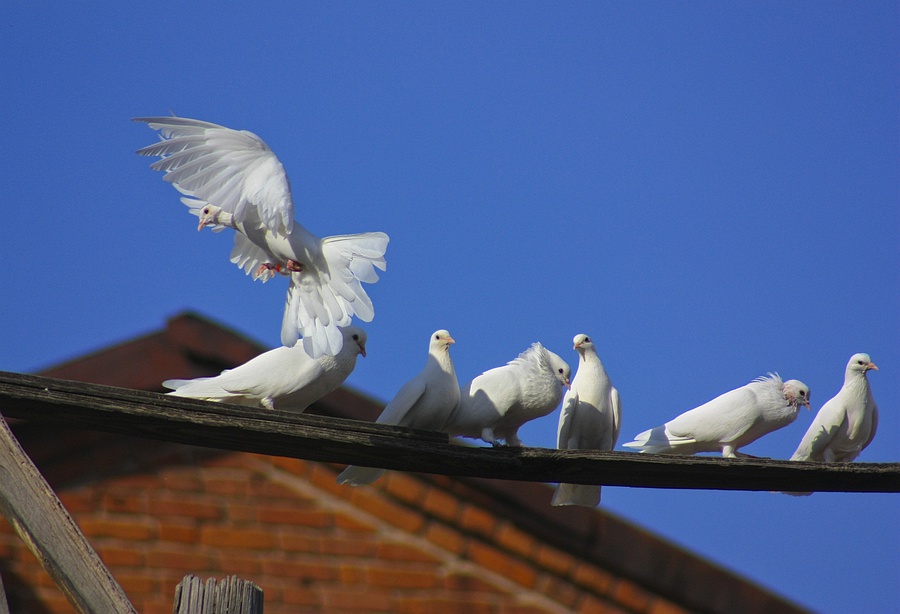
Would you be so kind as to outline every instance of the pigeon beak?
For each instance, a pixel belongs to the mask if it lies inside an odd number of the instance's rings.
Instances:
[[[873,362],[869,362],[866,366],[866,370],[879,370],[879,369]]]
[[[456,343],[455,342],[455,341],[452,337],[448,336],[446,339],[446,341],[448,345]]]
[[[569,379],[566,379],[564,383],[565,386],[567,390],[571,390],[571,386],[570,381]]]
[[[366,350],[364,346],[360,346],[360,354],[361,354],[363,358],[365,358],[367,354],[366,355]]]
[[[200,218],[200,219],[197,230],[198,232],[203,230],[202,229],[207,225],[206,221],[202,218]]]

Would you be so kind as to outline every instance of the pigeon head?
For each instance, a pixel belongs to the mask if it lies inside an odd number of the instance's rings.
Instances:
[[[559,382],[568,389],[572,388],[570,378],[571,374],[571,370],[568,364],[557,355],[548,351],[549,359],[548,363],[554,375]]]
[[[361,329],[355,326],[348,326],[343,329],[344,343],[344,347],[358,347],[358,353],[362,355],[365,359],[366,355],[366,350],[367,334]]]
[[[198,228],[198,232],[206,226],[222,226],[226,224],[225,220],[223,218],[228,215],[219,207],[208,203],[198,210],[199,221]]]
[[[809,411],[810,407],[810,390],[804,383],[798,380],[789,380],[783,384],[782,388],[785,398],[789,404],[798,407],[803,404]]]
[[[447,330],[442,329],[432,333],[429,348],[429,353],[434,353],[440,350],[447,352],[449,348],[455,341]]]
[[[858,353],[853,355],[848,363],[846,370],[846,376],[850,376],[852,374],[864,374],[869,370],[879,370],[877,366],[872,362],[870,356],[865,353]]]
[[[573,342],[574,349],[583,355],[584,350],[595,347],[592,341],[586,334],[579,334],[574,337]]]

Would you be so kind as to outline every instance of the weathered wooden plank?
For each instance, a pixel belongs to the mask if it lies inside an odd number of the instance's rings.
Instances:
[[[524,448],[486,448],[455,445],[443,434],[358,421],[205,402],[147,392],[0,372],[0,399],[8,416],[209,447],[329,462],[383,467],[389,469],[462,476],[548,482],[563,482],[661,488],[871,492],[900,492],[900,463],[878,464],[866,463],[830,464],[747,458],[733,459],[644,455],[634,453]]]
[[[9,607],[5,591],[3,586],[2,577],[0,577],[0,614],[10,614]]]
[[[188,574],[176,588],[173,614],[263,614],[263,590],[252,582],[233,576],[220,580],[209,578],[203,583],[198,577]]]
[[[0,414],[0,511],[9,521],[11,525],[77,610],[84,613],[113,612],[125,614],[136,612],[123,591],[88,542],[45,480],[15,439],[4,418]]]

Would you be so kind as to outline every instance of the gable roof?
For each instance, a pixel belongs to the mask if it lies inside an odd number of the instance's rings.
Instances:
[[[806,611],[761,587],[660,538],[603,510],[571,506],[558,508],[549,506],[552,490],[543,484],[416,474],[417,492],[425,488],[453,500],[474,503],[500,523],[485,517],[479,530],[491,539],[504,540],[500,532],[514,527],[521,541],[529,541],[536,553],[544,543],[631,581],[642,589],[692,611],[797,613]],[[211,375],[250,359],[266,348],[216,323],[190,312],[173,316],[163,329],[43,370],[41,375],[129,388],[162,391],[160,382],[171,377],[188,378]],[[104,445],[106,455],[118,443],[115,436],[98,433],[53,433],[23,424],[19,438],[28,440],[28,450],[51,482],[80,483],[98,477],[81,474],[66,461],[73,451],[91,445]],[[383,405],[345,386],[311,406],[309,413],[372,421],[379,415]],[[425,505],[396,484],[408,483],[400,478],[375,483],[384,496],[409,508]],[[154,457],[156,446],[136,446],[145,451],[144,462],[178,462]],[[120,443],[132,455],[136,453],[133,443]]]

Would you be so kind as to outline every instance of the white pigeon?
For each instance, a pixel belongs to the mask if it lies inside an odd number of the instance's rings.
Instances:
[[[613,450],[619,436],[621,421],[621,407],[619,393],[613,386],[590,338],[584,334],[579,334],[573,339],[574,349],[579,353],[579,364],[570,389],[564,395],[558,429],[558,449],[592,449],[602,451]],[[602,488],[598,485],[582,485],[559,483],[550,502],[552,506],[579,505],[593,507],[600,503]]]
[[[447,330],[439,330],[431,334],[427,361],[423,370],[415,377],[406,383],[384,409],[376,421],[376,423],[405,426],[411,428],[437,431],[442,429],[449,415],[459,400],[459,390],[457,378],[452,360],[449,354],[450,345],[456,343]],[[356,466],[349,466],[336,478],[339,484],[347,483],[355,486],[369,484],[375,481],[384,473],[385,469]]]
[[[186,197],[181,199],[200,220],[198,230],[211,225],[216,232],[227,226],[237,231],[230,260],[255,279],[266,281],[278,272],[290,275],[290,280],[281,332],[282,344],[292,347],[301,335],[307,352],[315,358],[325,354],[334,355],[340,350],[343,339],[340,328],[349,325],[354,315],[367,322],[374,317],[374,306],[360,283],[374,283],[379,279],[375,268],[386,270],[384,256],[389,240],[386,234],[378,232],[317,238],[294,219],[294,208],[289,181],[281,163],[273,152],[257,135],[198,120],[176,117],[135,118],[160,133],[161,142],[138,150],[139,155],[162,157],[150,167],[165,172],[164,178]]]
[[[761,377],[742,387],[725,393],[702,405],[686,412],[661,426],[642,432],[633,441],[622,445],[646,453],[691,455],[696,453],[721,451],[723,457],[733,458],[739,456],[738,449],[773,431],[788,425],[796,419],[801,405],[809,406],[810,393],[808,387],[797,379],[783,382],[778,375],[770,373],[768,377]]]
[[[494,445],[499,445],[499,440],[503,440],[507,445],[522,446],[517,430],[526,422],[549,414],[558,406],[563,395],[562,388],[570,388],[570,367],[564,360],[538,343],[534,344],[506,365],[489,370],[476,377],[461,390],[459,404],[453,412],[444,430],[448,435],[482,439]]]
[[[839,392],[821,407],[790,460],[837,462],[851,462],[866,448],[875,436],[878,420],[878,410],[866,374],[870,370],[879,370],[868,354],[859,353],[852,356],[846,367],[844,383]]]
[[[163,382],[164,386],[173,390],[170,395],[195,398],[272,409],[283,409],[302,412],[310,405],[339,387],[354,369],[359,355],[366,356],[367,334],[355,325],[342,328],[344,343],[340,351],[334,356],[324,355],[314,359],[308,355],[301,344],[290,347],[282,346],[266,352],[237,367],[223,371],[220,375],[187,380],[174,379]]]

